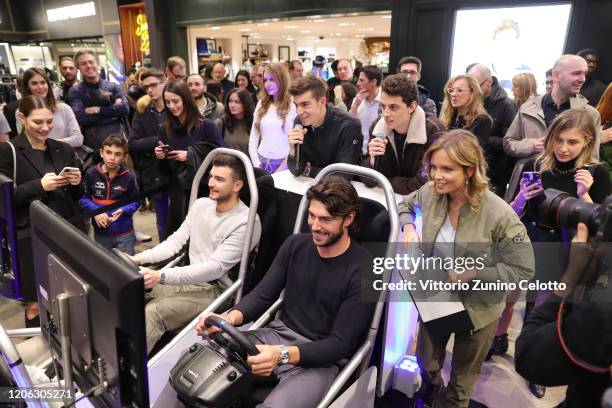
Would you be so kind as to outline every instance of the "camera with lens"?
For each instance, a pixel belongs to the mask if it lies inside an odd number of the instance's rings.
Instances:
[[[538,206],[538,219],[545,225],[559,229],[563,228],[570,229],[575,229],[578,223],[584,223],[587,227],[590,235],[594,236],[596,242],[608,242],[612,241],[612,195],[608,195],[602,204],[587,203],[575,197],[571,197],[568,193],[554,189],[546,189]]]

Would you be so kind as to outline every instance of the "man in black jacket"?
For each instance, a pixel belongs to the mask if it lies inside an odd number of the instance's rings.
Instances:
[[[483,64],[477,63],[470,67],[466,74],[474,76],[479,83],[484,97],[483,103],[486,110],[493,120],[493,127],[491,130],[486,150],[487,158],[489,166],[489,175],[496,194],[501,197],[505,195],[506,186],[509,180],[514,164],[508,156],[504,153],[503,146],[503,138],[515,117],[518,111],[518,105],[511,99],[507,95],[504,89],[500,86],[496,77],[492,76],[490,69]]]
[[[429,98],[430,92],[428,89],[417,83],[421,78],[422,61],[418,58],[413,56],[408,56],[400,59],[397,65],[397,73],[404,74],[407,78],[416,82],[418,87],[418,105],[423,109],[425,113],[430,113],[437,116],[437,110],[435,102]]]
[[[141,80],[145,91],[152,101],[142,109],[139,108],[133,119],[129,139],[129,149],[135,164],[139,188],[145,193],[161,186],[167,182],[159,170],[158,160],[155,156],[154,149],[159,144],[160,127],[166,118],[166,110],[163,99],[163,93],[165,77],[164,73],[158,69],[152,69],[143,73]],[[166,239],[166,226],[168,215],[168,193],[164,191],[154,195],[157,227],[160,242]]]
[[[358,164],[361,154],[362,138],[360,121],[337,109],[327,107],[326,84],[320,79],[313,76],[307,76],[296,80],[292,84],[289,91],[297,108],[297,116],[294,127],[289,133],[290,152],[288,158],[288,165],[290,172],[296,176],[303,175],[315,177],[322,168],[333,163],[343,163]],[[297,145],[300,145],[298,155]]]

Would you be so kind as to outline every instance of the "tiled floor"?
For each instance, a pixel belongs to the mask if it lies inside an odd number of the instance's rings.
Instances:
[[[565,387],[557,387],[548,389],[544,398],[540,400],[531,395],[524,380],[513,370],[514,341],[520,332],[522,320],[522,306],[519,302],[515,311],[515,316],[509,331],[511,343],[508,355],[502,357],[496,356],[489,362],[484,364],[480,378],[475,387],[472,398],[475,402],[469,406],[473,408],[485,406],[492,408],[552,408],[564,399]],[[24,327],[23,306],[18,302],[0,298],[0,322],[6,329]],[[137,231],[154,236],[153,242],[138,244],[136,249],[138,253],[157,244],[157,237],[154,213],[149,211],[138,211],[135,216],[134,220]],[[376,402],[376,408],[389,407],[400,407],[405,408],[411,406],[409,400],[400,394],[396,392]],[[450,367],[452,344],[452,338],[448,345],[443,376],[448,382]]]

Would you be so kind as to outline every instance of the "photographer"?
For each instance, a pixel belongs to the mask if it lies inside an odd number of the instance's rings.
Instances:
[[[568,267],[562,279],[568,286],[565,291],[554,292],[545,303],[535,308],[526,320],[521,333],[516,341],[515,358],[516,371],[530,381],[551,386],[567,385],[566,398],[558,407],[600,407],[603,393],[610,384],[610,364],[612,360],[612,293],[610,285],[604,289],[595,289],[582,298],[577,295],[583,285],[587,285],[598,278],[595,257],[601,259],[602,255],[610,254],[608,242],[608,251],[599,251],[596,256],[591,246],[586,244],[589,232],[585,224],[580,223],[572,243]]]
[[[537,243],[534,247],[536,258],[536,272],[534,280],[547,281],[556,281],[560,279],[559,272],[565,270],[566,249],[563,243],[568,241],[566,236],[567,232],[550,225],[539,214],[538,207],[543,198],[541,195],[544,189],[551,188],[564,192],[587,203],[601,203],[611,191],[610,178],[604,167],[593,160],[592,155],[596,133],[595,124],[590,114],[585,110],[572,109],[561,113],[551,124],[548,130],[542,154],[536,159],[529,160],[523,169],[528,172],[520,181],[520,190],[511,205],[519,215],[524,214],[522,220],[526,227],[531,241]],[[507,349],[507,330],[512,314],[512,307],[507,307],[502,316],[500,325],[490,354],[503,354]],[[534,300],[528,293],[528,300],[538,305],[544,302],[549,292],[539,290]],[[544,397],[545,387],[533,384],[529,384],[530,390],[539,398]]]

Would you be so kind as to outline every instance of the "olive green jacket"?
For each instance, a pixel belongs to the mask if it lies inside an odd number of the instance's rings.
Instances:
[[[476,279],[485,282],[512,282],[517,283],[521,280],[530,280],[534,274],[534,257],[532,247],[524,226],[512,208],[504,201],[487,189],[482,197],[479,209],[475,213],[467,204],[461,208],[455,237],[454,257],[480,257],[485,259],[484,263],[485,267],[477,271]],[[404,197],[399,206],[400,226],[414,222],[415,216],[419,211],[422,216],[422,234],[421,239],[424,256],[431,256],[437,235],[447,216],[447,197],[436,193],[433,184],[429,182],[416,191]],[[493,296],[490,292],[472,291],[463,291],[459,293],[476,331],[490,324],[500,317],[505,304],[505,297],[500,294]]]

